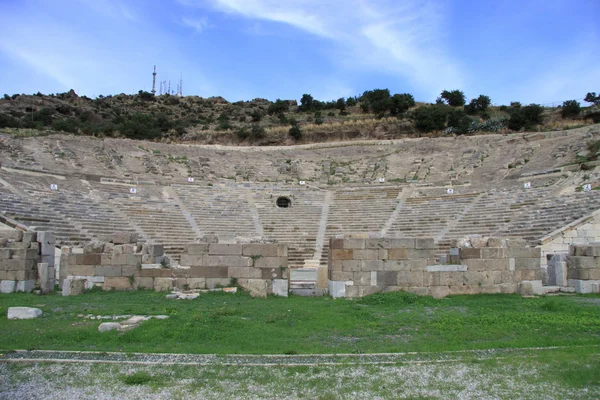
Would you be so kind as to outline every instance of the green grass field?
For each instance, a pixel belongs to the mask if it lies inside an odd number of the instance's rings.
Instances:
[[[600,345],[600,295],[524,298],[514,295],[453,296],[438,300],[428,297],[420,297],[403,292],[373,295],[359,300],[302,297],[255,299],[245,294],[206,293],[194,300],[166,300],[164,294],[147,291],[129,292],[95,292],[73,297],[63,297],[57,294],[42,296],[27,294],[0,295],[0,346],[2,350],[31,349],[216,354],[290,354],[415,352],[560,346]],[[144,321],[138,328],[124,333],[113,332],[99,333],[97,329],[101,321],[83,318],[88,315],[168,315],[169,319]],[[9,306],[31,306],[43,309],[43,317],[33,320],[7,320],[6,311]]]

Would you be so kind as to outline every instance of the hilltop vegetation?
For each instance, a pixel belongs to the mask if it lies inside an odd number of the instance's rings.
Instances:
[[[594,106],[585,108],[575,100],[566,101],[560,108],[547,108],[534,104],[524,106],[517,102],[501,106],[492,106],[492,98],[483,94],[469,101],[461,90],[444,90],[434,104],[416,103],[412,95],[407,93],[393,94],[387,89],[376,89],[363,92],[361,96],[342,98],[332,101],[320,101],[307,94],[303,94],[299,105],[295,100],[277,100],[273,102],[263,99],[231,103],[220,97],[203,98],[196,96],[155,95],[142,91],[134,95],[99,96],[94,99],[78,95],[72,90],[66,93],[4,96],[0,101],[0,127],[9,133],[20,134],[63,132],[100,137],[125,137],[135,139],[177,141],[196,141],[208,143],[269,145],[302,141],[307,142],[359,138],[391,138],[409,135],[471,134],[478,132],[501,132],[537,129],[556,129],[600,122],[599,96],[594,92],[588,93],[585,100]]]

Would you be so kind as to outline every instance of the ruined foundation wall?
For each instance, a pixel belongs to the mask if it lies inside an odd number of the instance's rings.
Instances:
[[[442,264],[436,262],[436,246],[432,238],[407,238],[403,239],[387,238],[357,238],[348,235],[343,238],[331,238],[330,243],[329,268],[329,290],[333,297],[355,298],[378,292],[405,290],[423,295],[427,294],[442,297],[448,294],[507,293],[516,293],[518,282],[526,281],[541,281],[542,272],[540,268],[540,249],[525,247],[522,241],[513,241],[501,239],[491,239],[485,243],[485,247],[473,248],[452,248]]]
[[[592,245],[574,245],[570,246],[569,255],[565,257],[566,262],[568,285],[575,288],[576,293],[600,293],[600,244]]]

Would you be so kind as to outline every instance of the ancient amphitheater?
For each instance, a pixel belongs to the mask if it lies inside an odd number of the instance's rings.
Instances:
[[[329,281],[352,282],[352,271],[341,266],[343,261],[358,261],[358,271],[368,281],[348,298],[391,287],[449,286],[451,292],[459,286],[472,293],[476,286],[514,292],[520,280],[540,281],[546,286],[572,286],[558,283],[556,273],[548,273],[548,262],[555,253],[567,253],[571,244],[584,244],[597,240],[595,212],[600,208],[600,192],[579,190],[585,183],[594,185],[600,178],[593,161],[583,169],[572,161],[586,148],[586,141],[599,138],[600,125],[567,131],[467,137],[427,138],[382,141],[330,143],[289,147],[234,147],[155,143],[116,139],[99,139],[60,135],[25,138],[0,136],[0,218],[7,227],[54,234],[56,249],[63,248],[62,261],[80,251],[72,249],[125,232],[132,233],[132,254],[148,254],[149,245],[163,245],[162,269],[182,269],[190,266],[190,244],[208,244],[215,235],[220,244],[240,245],[261,242],[266,253],[272,243],[283,244],[262,268],[283,269],[272,277],[291,279],[291,288],[310,293],[323,293]],[[454,247],[467,235],[525,239],[520,248],[536,249],[527,258],[538,259],[533,276],[485,276],[476,284],[467,284],[468,277],[463,274],[460,282],[399,284],[401,266],[387,268],[389,260],[424,259],[421,271],[436,273],[465,273],[466,269],[452,269],[451,265],[469,265],[467,253],[452,261]],[[248,270],[215,275],[215,268],[233,267],[225,257],[192,280],[190,274],[148,274],[147,278],[188,279],[186,286],[213,285],[235,276],[243,286],[253,279],[267,279]],[[210,256],[247,256],[239,267],[251,268],[262,254],[251,254],[231,246],[228,251],[212,246]],[[96,261],[76,262],[74,256],[60,278],[95,275],[75,272],[74,268],[104,264]],[[422,253],[395,258],[390,254],[399,247]],[[505,240],[473,247],[512,248]],[[113,277],[126,279],[125,267],[143,263],[134,258]],[[371,247],[386,249],[386,254],[356,254]],[[80,250],[85,254],[108,252],[107,248]],[[347,258],[339,250],[354,248],[354,254]],[[159,264],[156,259],[144,258],[145,264]],[[19,281],[4,272],[0,279]],[[517,258],[508,251],[500,259]],[[515,272],[514,266],[498,269]],[[353,245],[338,240],[360,241]],[[393,276],[382,273],[389,270],[396,272]],[[489,258],[480,252],[476,259]],[[375,266],[367,268],[367,259]]]

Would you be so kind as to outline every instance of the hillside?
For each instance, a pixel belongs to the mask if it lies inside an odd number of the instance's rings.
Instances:
[[[429,105],[415,102],[409,94],[391,96],[387,90],[368,91],[360,97],[324,102],[304,97],[301,105],[294,101],[256,99],[231,103],[220,97],[203,98],[196,96],[179,97],[167,95],[157,96],[144,92],[133,95],[100,96],[94,99],[78,95],[72,90],[66,93],[47,95],[5,95],[0,101],[0,128],[3,132],[20,136],[41,135],[62,132],[99,137],[122,137],[169,142],[193,142],[207,144],[248,145],[277,145],[358,139],[383,139],[450,134],[497,132],[506,133],[528,128],[543,131],[566,129],[585,125],[597,120],[598,112],[592,115],[585,109],[580,113],[568,118],[561,117],[561,108],[544,108],[535,105],[523,107],[514,102],[511,106],[488,107],[468,113],[468,106],[454,107],[444,104]]]

